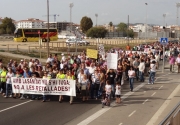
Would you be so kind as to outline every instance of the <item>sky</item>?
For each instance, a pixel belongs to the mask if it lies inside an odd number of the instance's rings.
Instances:
[[[148,24],[164,25],[164,20],[167,25],[171,25],[176,24],[177,14],[177,10],[176,3],[180,2],[180,0],[123,0],[49,0],[49,15],[58,14],[56,21],[65,21],[70,22],[70,9],[69,4],[72,3],[75,5],[72,8],[72,22],[79,24],[82,17],[86,16],[91,18],[93,22],[93,25],[96,25],[96,18],[95,14],[98,14],[97,20],[97,24],[100,25],[107,24],[111,22],[115,25],[121,22],[128,23],[128,14],[129,16],[129,23],[146,23],[146,18]],[[0,0],[0,17],[10,17],[16,21],[23,20],[29,18],[35,18],[40,19],[45,21],[48,19],[43,15],[47,15],[47,0]],[[54,21],[54,16],[49,16],[50,21]],[[165,18],[163,18],[163,14],[167,14]]]

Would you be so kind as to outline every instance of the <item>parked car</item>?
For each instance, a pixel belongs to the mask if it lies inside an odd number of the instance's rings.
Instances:
[[[76,39],[73,38],[68,39],[66,41],[66,45],[69,46],[73,44],[76,44],[77,41],[77,45],[81,46],[84,45],[85,45],[85,46],[90,44],[90,42],[83,40],[79,38],[74,38]]]

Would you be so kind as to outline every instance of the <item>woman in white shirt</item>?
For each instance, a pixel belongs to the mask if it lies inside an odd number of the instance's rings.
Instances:
[[[150,65],[150,70],[149,79],[149,83],[147,84],[154,84],[155,77],[156,69],[156,63],[157,62],[153,61],[152,62]]]
[[[9,68],[9,70],[6,76],[6,95],[3,97],[7,98],[8,96],[8,91],[10,91],[10,93],[9,97],[12,97],[12,88],[11,77],[14,77],[14,73],[13,73],[11,68]]]
[[[131,65],[129,72],[128,70],[129,81],[131,93],[133,90],[133,86],[135,74],[135,71]]]

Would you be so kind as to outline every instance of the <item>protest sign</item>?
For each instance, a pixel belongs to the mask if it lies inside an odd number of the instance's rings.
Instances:
[[[97,59],[97,57],[98,51],[93,49],[87,49],[87,57]]]
[[[75,80],[63,79],[50,79],[32,78],[19,78],[13,77],[11,78],[12,84],[12,89],[13,93],[31,94],[48,95],[63,95],[76,96]]]
[[[118,54],[114,53],[107,53],[107,68],[110,69],[117,69],[117,63],[118,59],[117,61],[118,57]]]
[[[99,44],[98,46],[99,54],[104,55],[105,55],[105,51],[104,46],[103,44]]]
[[[144,53],[148,53],[150,50],[150,48],[144,48]]]

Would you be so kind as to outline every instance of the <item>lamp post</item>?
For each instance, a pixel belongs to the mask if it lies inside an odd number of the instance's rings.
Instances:
[[[97,22],[98,14],[95,14],[96,18],[96,28],[97,26]]]
[[[163,14],[164,21],[164,25],[163,23],[164,27],[163,25],[164,33],[163,37],[166,37],[166,32],[165,31],[166,27],[166,23],[165,18],[166,18],[166,14]]]
[[[145,43],[147,43],[146,38],[147,40],[147,7],[148,3],[145,3],[146,7],[146,15],[145,28]]]
[[[70,29],[72,32],[72,7],[75,5],[72,3],[69,4],[70,10],[70,26],[71,24]]]
[[[47,57],[49,57],[49,0],[47,0],[47,46],[46,44],[47,48]]]
[[[177,11],[177,18],[176,23],[178,28],[179,18],[179,11],[180,3],[176,3]],[[178,37],[178,31],[177,33],[177,39]]]
[[[165,17],[166,19],[166,14],[163,14],[164,22],[164,27],[166,24],[166,22]]]

